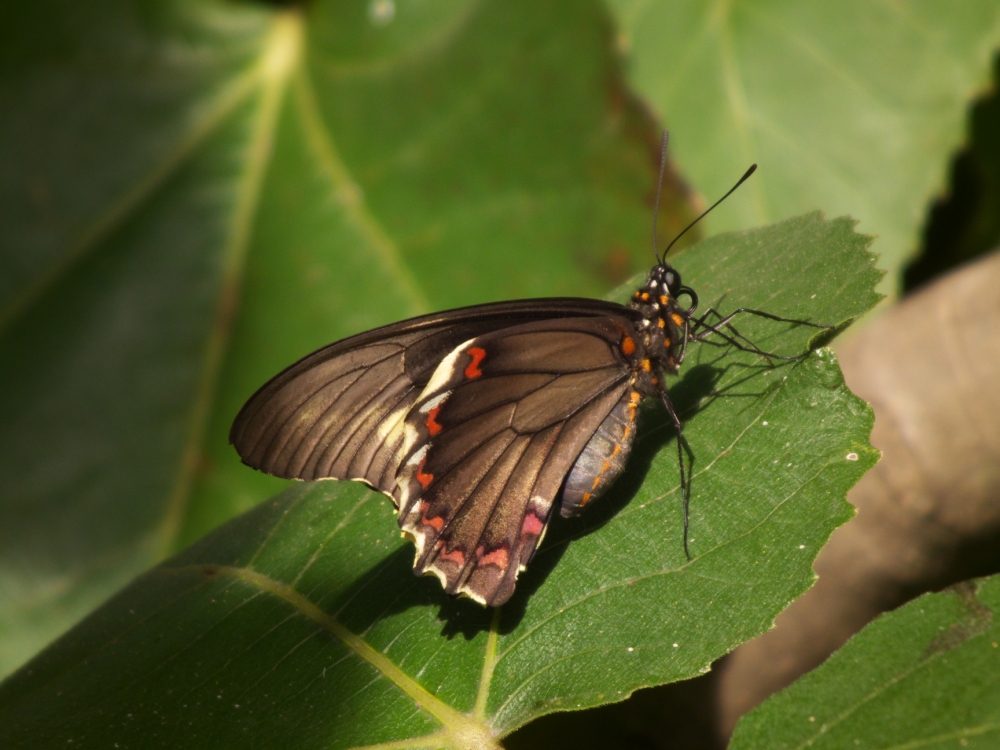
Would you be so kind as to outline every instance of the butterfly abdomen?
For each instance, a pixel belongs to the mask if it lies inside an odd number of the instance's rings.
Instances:
[[[570,517],[578,514],[582,508],[603,494],[623,471],[633,445],[637,412],[642,396],[637,390],[629,389],[615,407],[602,422],[577,459],[567,477],[562,495],[560,512],[563,517]]]

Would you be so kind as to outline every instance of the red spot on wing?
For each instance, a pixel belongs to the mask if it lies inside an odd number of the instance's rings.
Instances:
[[[464,373],[467,378],[472,379],[480,377],[483,373],[479,368],[480,364],[486,356],[486,350],[480,347],[472,347],[467,352],[472,360],[465,370]]]
[[[425,490],[433,480],[433,474],[423,472],[426,461],[426,455],[420,462],[416,472],[415,477]]]
[[[544,528],[544,521],[530,511],[525,517],[522,524],[521,533],[521,537],[539,536]]]
[[[428,430],[430,436],[435,436],[441,431],[442,427],[436,420],[436,419],[441,409],[440,405],[429,410],[425,425]]]
[[[441,517],[429,517],[425,515],[421,519],[421,525],[425,526],[429,526],[435,529],[435,531],[440,532],[444,526],[444,519]]]

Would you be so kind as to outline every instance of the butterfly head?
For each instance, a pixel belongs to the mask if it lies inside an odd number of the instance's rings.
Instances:
[[[679,272],[666,262],[660,262],[651,269],[645,284],[633,294],[632,305],[636,307],[643,307],[650,306],[654,311],[667,306],[676,307],[676,299],[682,294],[690,293],[689,289],[683,286]]]
[[[646,285],[647,289],[658,296],[666,292],[671,298],[675,298],[680,294],[682,287],[680,273],[666,262],[660,262],[651,269]]]

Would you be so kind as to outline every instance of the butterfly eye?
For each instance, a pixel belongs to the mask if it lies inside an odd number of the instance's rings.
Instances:
[[[664,277],[664,282],[672,297],[676,297],[680,291],[681,285],[681,281],[679,273],[672,269],[665,272]]]

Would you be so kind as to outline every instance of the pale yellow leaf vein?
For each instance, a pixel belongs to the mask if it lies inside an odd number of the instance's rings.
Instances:
[[[449,732],[442,730],[424,736],[363,746],[356,746],[348,750],[398,750],[428,748],[439,748],[448,746],[450,741]]]
[[[301,579],[316,561],[321,553],[339,532],[349,523],[355,512],[373,496],[371,493],[365,493],[340,520],[333,529],[316,548],[307,562],[300,570],[292,582],[292,586],[296,586]]]
[[[161,529],[162,553],[169,552],[178,533],[189,499],[216,390],[217,382],[235,311],[239,288],[266,168],[270,161],[275,131],[287,83],[302,46],[302,20],[298,13],[286,12],[276,16],[260,60],[261,102],[251,138],[245,170],[239,183],[227,241],[223,251],[223,271],[218,303],[202,358],[200,381],[191,412],[177,478],[170,496]]]
[[[160,162],[135,184],[131,186],[91,224],[80,232],[77,238],[56,262],[29,284],[0,311],[0,330],[5,329],[26,309],[45,294],[72,268],[93,252],[166,182],[245,99],[255,91],[260,79],[260,69],[255,67],[244,72],[223,89],[203,111]]]
[[[188,569],[197,569],[220,576],[228,576],[245,582],[283,600],[331,634],[415,701],[417,705],[444,725],[443,744],[458,747],[476,747],[476,741],[484,748],[498,747],[488,728],[446,704],[400,669],[396,664],[292,587],[249,569],[225,566],[195,566]],[[404,747],[419,747],[421,744],[393,745]],[[421,738],[406,741],[415,742]]]
[[[429,311],[430,305],[414,278],[403,262],[396,244],[371,213],[365,203],[362,192],[342,160],[327,126],[323,119],[304,65],[300,64],[296,70],[294,89],[306,141],[320,168],[332,185],[338,202],[345,212],[345,216],[366,241],[379,260],[385,273],[396,279],[395,292],[401,294],[413,315]]]
[[[481,675],[479,682],[476,700],[473,712],[473,718],[480,722],[485,722],[486,716],[486,707],[495,666],[497,661],[497,652],[499,633],[499,627],[502,608],[497,606],[494,610],[488,635]]]

